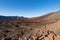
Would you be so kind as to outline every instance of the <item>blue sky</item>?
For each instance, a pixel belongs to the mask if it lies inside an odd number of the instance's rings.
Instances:
[[[45,14],[48,13],[60,10],[60,0],[0,0],[0,15],[11,16],[19,16],[32,17],[40,16]]]

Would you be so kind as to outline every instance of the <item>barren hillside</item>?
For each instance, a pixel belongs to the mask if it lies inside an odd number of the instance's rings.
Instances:
[[[58,12],[49,13],[45,15],[38,17],[31,18],[19,17],[14,17],[12,16],[13,17],[8,16],[10,17],[6,16],[8,17],[2,16],[0,16],[0,39],[3,40],[59,40],[60,38],[60,11],[56,11]],[[10,20],[9,21],[9,19],[10,19]]]

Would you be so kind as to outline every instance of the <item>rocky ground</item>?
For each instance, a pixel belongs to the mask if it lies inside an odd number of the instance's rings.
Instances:
[[[4,19],[4,20],[0,19],[0,40],[60,40],[60,11],[57,12],[54,12],[40,17],[35,17],[35,18],[24,18],[23,16],[22,18],[19,17],[19,18],[18,17],[15,17],[13,18],[12,16],[12,20],[7,20],[8,19],[8,17],[6,18],[5,16],[3,19]],[[11,19],[11,17],[9,17],[9,19]],[[5,20],[5,18],[7,19]],[[16,18],[15,20],[14,18]],[[1,18],[3,18],[1,17]],[[14,20],[13,20],[14,19]],[[18,20],[17,20],[18,19]]]

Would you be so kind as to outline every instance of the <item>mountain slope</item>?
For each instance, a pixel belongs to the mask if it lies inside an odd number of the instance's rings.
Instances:
[[[22,40],[20,39],[24,40],[28,40],[26,39],[30,40],[28,39],[33,40],[50,40],[48,39],[53,40],[59,40],[60,36],[60,11],[57,12],[49,13],[45,15],[39,17],[29,18],[22,17],[10,16],[0,16],[0,39],[3,40],[3,39],[6,40],[19,40],[17,39]]]

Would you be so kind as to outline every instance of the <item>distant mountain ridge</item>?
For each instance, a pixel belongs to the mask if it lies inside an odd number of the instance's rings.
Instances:
[[[28,19],[26,17],[20,16],[22,17],[16,16],[0,16],[0,20],[17,20]]]

